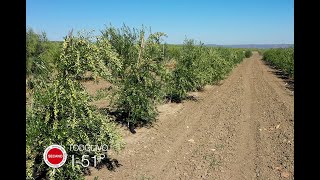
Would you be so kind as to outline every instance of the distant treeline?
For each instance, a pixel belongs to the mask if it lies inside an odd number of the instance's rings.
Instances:
[[[232,45],[222,45],[210,44],[206,44],[206,46],[221,47],[238,48],[252,48],[261,49],[278,48],[287,48],[295,46],[292,44],[248,44]]]

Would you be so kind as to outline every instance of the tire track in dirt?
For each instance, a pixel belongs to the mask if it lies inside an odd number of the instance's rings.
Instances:
[[[229,76],[221,85],[207,86],[203,92],[195,93],[200,101],[187,101],[180,104],[167,104],[159,106],[160,112],[158,120],[153,128],[142,128],[137,130],[137,134],[127,134],[125,138],[127,145],[125,149],[118,154],[112,153],[112,157],[117,159],[122,166],[113,171],[109,171],[105,168],[98,171],[94,168],[91,175],[85,179],[93,179],[96,175],[101,179],[282,179],[293,179],[293,95],[285,88],[284,83],[273,74],[271,69],[264,65],[258,53],[254,53],[252,57],[245,60],[235,68]]]
[[[255,58],[256,64],[253,76],[258,76],[263,77],[252,81],[256,92],[264,92],[262,93],[257,93],[256,97],[258,106],[256,114],[259,119],[259,142],[258,146],[259,154],[258,169],[259,175],[259,179],[293,179],[294,174],[293,173],[294,150],[293,123],[293,108],[294,104],[293,99],[292,92],[288,91],[285,86],[285,82],[275,77],[271,72],[274,72],[270,68],[265,66],[262,61]]]

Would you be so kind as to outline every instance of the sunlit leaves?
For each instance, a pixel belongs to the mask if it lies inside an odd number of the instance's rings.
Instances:
[[[111,122],[109,117],[104,115],[99,114],[95,107],[88,105],[91,99],[77,79],[83,75],[86,71],[91,71],[94,75],[103,77],[109,80],[112,80],[111,68],[121,68],[121,64],[119,60],[116,52],[112,50],[110,45],[107,40],[98,38],[96,42],[92,42],[87,38],[81,36],[77,37],[70,36],[65,39],[63,44],[59,60],[56,62],[57,72],[51,82],[41,84],[35,83],[33,98],[33,102],[27,108],[27,125],[26,129],[27,153],[27,177],[38,176],[30,172],[42,173],[46,173],[46,176],[55,179],[79,179],[83,178],[82,172],[83,168],[78,165],[74,170],[71,165],[71,161],[69,161],[55,172],[38,159],[42,157],[42,153],[47,146],[54,144],[58,144],[69,148],[70,143],[79,144],[95,144],[99,145],[104,144],[117,151],[121,149],[124,145],[118,132],[115,125]],[[78,151],[76,152],[68,151],[68,154],[81,155]]]
[[[174,51],[170,50],[179,56],[175,55],[176,62],[176,66],[171,74],[171,78],[167,79],[168,84],[166,92],[167,92],[167,97],[171,100],[179,102],[187,97],[187,92],[191,91],[195,91],[201,89],[206,85],[215,83],[222,79],[231,71],[235,64],[241,62],[244,57],[243,53],[235,49],[219,48],[206,47],[202,44],[196,45],[195,40],[186,39],[183,46],[179,49],[181,53],[176,53],[177,49]]]
[[[263,59],[268,62],[279,68],[284,71],[284,72],[289,74],[293,79],[294,77],[294,48],[278,48],[276,49],[269,49],[264,51],[263,54]]]
[[[166,76],[166,70],[164,67],[164,56],[163,47],[161,43],[162,37],[167,36],[162,32],[151,33],[147,36],[144,28],[140,29],[131,29],[124,25],[122,28],[118,29],[111,27],[107,28],[103,33],[104,37],[108,39],[120,56],[123,65],[118,73],[119,77],[115,84],[119,88],[115,95],[114,104],[123,115],[125,121],[132,123],[132,125],[141,125],[148,124],[155,120],[155,117],[157,113],[155,105],[159,100],[163,98],[164,94],[163,90],[165,85],[164,77]]]

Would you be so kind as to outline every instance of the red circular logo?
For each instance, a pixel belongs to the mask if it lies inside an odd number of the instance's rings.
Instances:
[[[56,148],[52,148],[54,149],[49,150],[47,156],[48,161],[52,164],[56,164],[55,165],[60,163],[61,161],[62,163],[63,157],[63,153],[60,149]]]
[[[67,158],[67,154],[65,150],[62,146],[58,145],[52,145],[48,147],[47,147],[43,155],[44,160],[48,166],[55,168],[58,168],[62,166],[65,162]]]

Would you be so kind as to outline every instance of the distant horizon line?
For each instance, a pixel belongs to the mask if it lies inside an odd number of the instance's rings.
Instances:
[[[235,44],[237,43],[231,44],[222,44],[208,43],[204,43],[204,45],[219,45],[217,46],[221,45],[225,46],[234,45],[294,45],[294,43],[255,43],[239,44]],[[183,45],[183,43],[168,43],[166,44],[177,45]],[[65,40],[50,40],[48,41],[55,42],[62,42]]]
[[[294,43],[255,43],[241,44],[221,44],[207,43],[203,43],[206,45],[294,45]],[[183,44],[182,42],[181,44]]]

